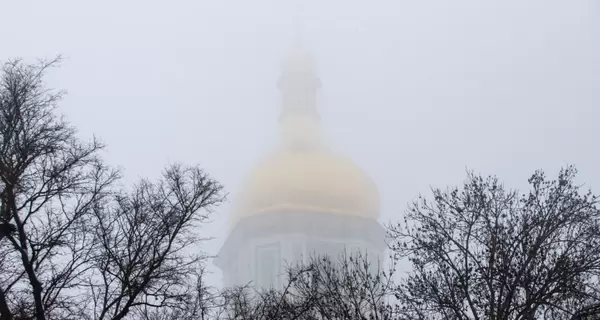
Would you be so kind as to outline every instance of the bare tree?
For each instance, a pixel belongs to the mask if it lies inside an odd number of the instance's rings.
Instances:
[[[471,173],[463,188],[444,191],[435,189],[433,202],[421,197],[407,212],[404,223],[390,226],[389,231],[395,258],[408,257],[413,267],[412,273],[400,283],[396,293],[403,307],[405,319],[495,319],[499,320],[518,319],[597,319],[600,314],[600,295],[598,289],[598,272],[600,268],[600,212],[597,207],[598,198],[589,192],[583,192],[574,182],[575,168],[569,167],[560,172],[557,180],[548,180],[542,172],[536,172],[529,180],[532,189],[524,195],[505,189],[494,176],[485,179]]]
[[[47,69],[57,64],[61,59],[30,65],[16,59],[5,64],[0,75],[0,269],[0,319],[125,319],[141,308],[169,307],[175,310],[186,306],[188,280],[193,277],[197,263],[207,258],[204,254],[188,252],[201,238],[194,229],[206,221],[214,206],[223,201],[222,187],[197,167],[170,166],[158,182],[141,181],[130,193],[117,190],[115,182],[120,178],[118,172],[104,165],[98,153],[104,147],[95,140],[85,144],[76,138],[76,130],[56,113],[57,104],[64,93],[46,89],[42,80]]]
[[[395,269],[393,265],[388,269],[372,266],[367,257],[360,254],[353,256],[342,254],[337,261],[327,256],[314,256],[310,258],[307,264],[299,264],[288,267],[286,274],[286,284],[282,290],[275,290],[257,291],[250,288],[236,288],[225,292],[224,297],[228,311],[223,313],[225,319],[298,319],[307,320],[312,319],[373,320],[394,319],[397,312],[395,305],[389,301],[394,287],[392,279]]]
[[[90,278],[90,292],[96,319],[123,319],[134,309],[164,308],[185,311],[185,303],[188,298],[189,281],[197,266],[205,256],[188,252],[202,238],[197,235],[199,224],[206,222],[213,207],[223,200],[221,185],[211,179],[200,169],[196,167],[186,168],[176,165],[167,169],[158,184],[144,181],[137,185],[131,193],[117,196],[114,202],[96,207],[95,214],[98,222],[95,234],[100,241],[94,259],[95,274]]]
[[[258,289],[251,284],[244,286],[231,288],[227,288],[221,292],[220,301],[220,308],[217,313],[215,319],[233,320],[256,320],[279,319],[310,319],[313,314],[311,308],[313,305],[309,303],[313,298],[313,295],[306,296],[293,294],[293,287],[301,277],[305,277],[311,268],[299,265],[295,267],[288,269],[287,273],[289,278],[283,289],[279,290],[274,288],[266,290],[264,289]]]
[[[56,105],[62,96],[62,92],[55,92],[44,87],[42,79],[48,68],[58,63],[60,59],[30,65],[16,59],[4,64],[0,78],[0,247],[3,269],[0,277],[0,310],[3,319],[26,318],[46,319],[54,315],[64,317],[75,316],[73,308],[77,302],[70,289],[77,285],[88,266],[84,263],[90,256],[91,238],[87,232],[89,228],[87,224],[94,203],[100,201],[110,193],[111,185],[118,176],[104,165],[98,156],[98,152],[103,146],[95,140],[88,143],[82,143],[75,136],[75,129],[55,114]]]
[[[224,309],[223,300],[223,294],[216,288],[207,284],[205,279],[208,272],[205,261],[200,261],[197,265],[196,270],[188,275],[188,280],[184,290],[185,294],[181,296],[179,301],[172,306],[156,308],[146,305],[141,305],[135,308],[133,315],[135,319],[144,320],[200,320],[219,319]]]

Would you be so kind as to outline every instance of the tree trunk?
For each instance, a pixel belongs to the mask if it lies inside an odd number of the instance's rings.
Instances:
[[[14,318],[13,317],[8,306],[6,302],[6,298],[3,290],[0,290],[0,320],[11,320]]]

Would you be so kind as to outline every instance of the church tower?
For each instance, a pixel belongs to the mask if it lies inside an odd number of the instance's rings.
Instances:
[[[317,108],[317,94],[321,87],[315,59],[299,44],[288,55],[283,62],[281,75],[277,84],[281,93],[280,142],[276,149],[251,171],[234,201],[229,220],[231,230],[214,263],[223,271],[224,286],[252,284],[260,288],[281,287],[286,266],[307,260],[310,255],[330,255],[335,261],[341,253],[359,250],[374,260],[380,258],[385,246],[383,229],[378,222],[380,203],[378,191],[371,178],[351,160],[335,153],[324,140]]]

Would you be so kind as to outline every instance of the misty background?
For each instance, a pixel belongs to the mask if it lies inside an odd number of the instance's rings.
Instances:
[[[202,247],[214,255],[224,240],[229,206],[243,177],[278,140],[279,93],[276,87],[281,61],[296,39],[298,18],[302,21],[305,46],[316,56],[323,88],[320,109],[324,131],[335,149],[355,160],[377,182],[382,198],[381,222],[400,219],[408,203],[421,193],[429,196],[429,188],[462,184],[467,168],[483,174],[495,174],[510,187],[526,187],[528,175],[541,168],[554,175],[565,164],[575,164],[579,170],[579,182],[600,191],[600,127],[600,0],[536,0],[328,1],[304,0],[298,12],[298,1],[267,0],[239,1],[20,1],[0,0],[0,61],[23,56],[28,62],[61,54],[66,58],[60,69],[49,71],[48,86],[69,91],[60,109],[78,129],[83,139],[96,135],[107,144],[106,160],[124,169],[126,183],[132,183],[141,177],[156,178],[167,163],[200,164],[212,177],[223,183],[229,194],[229,202],[219,208],[211,224],[198,231],[217,238]],[[221,282],[217,270],[211,281]]]

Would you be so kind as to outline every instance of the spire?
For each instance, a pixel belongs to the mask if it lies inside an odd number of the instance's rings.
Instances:
[[[281,94],[281,103],[280,124],[282,143],[283,148],[291,148],[295,150],[302,150],[322,148],[323,144],[317,109],[317,95],[321,85],[317,70],[316,60],[306,49],[304,45],[303,29],[302,0],[297,0],[296,5],[295,42],[283,61],[280,77],[277,84]]]
[[[304,28],[305,20],[304,4],[303,0],[296,0],[295,21],[295,42],[285,58],[283,62],[281,75],[278,82],[278,86],[281,92],[282,102],[281,119],[285,118],[292,114],[303,113],[318,118],[316,102],[317,93],[320,88],[320,81],[318,77],[316,62],[314,58],[306,49],[304,43]]]
[[[281,75],[279,79],[278,84],[281,94],[281,106],[280,123],[283,147],[295,150],[312,150],[324,147],[321,137],[321,131],[319,121],[319,116],[317,110],[317,94],[321,85],[320,80],[317,73],[316,62],[313,56],[307,52],[301,44],[297,44],[290,52],[283,62]]]
[[[284,60],[282,66],[282,72],[278,82],[278,87],[281,91],[282,103],[281,117],[284,118],[290,115],[299,113],[308,114],[317,117],[317,93],[321,86],[321,83],[317,73],[317,68],[315,59],[304,47],[301,43],[297,43]]]

